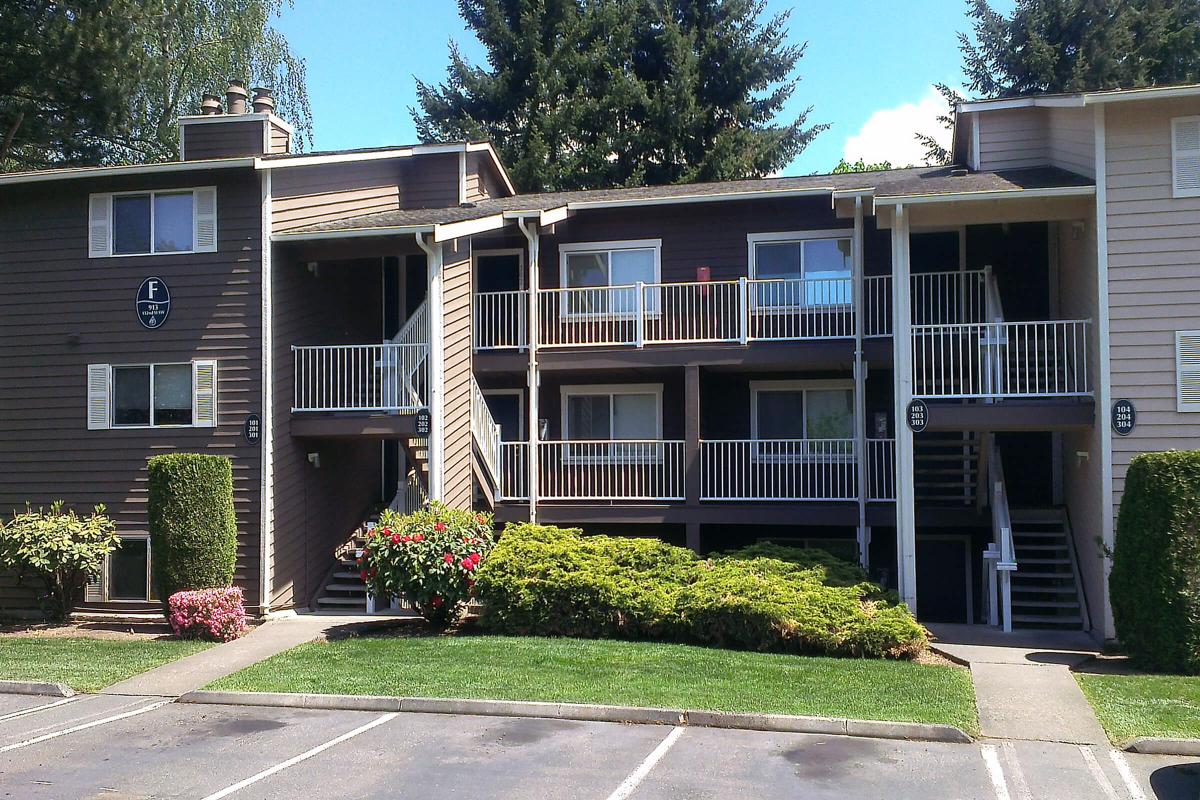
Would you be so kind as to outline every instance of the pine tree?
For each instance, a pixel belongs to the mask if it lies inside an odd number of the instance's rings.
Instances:
[[[797,86],[792,74],[805,48],[787,44],[786,14],[763,21],[764,0],[458,0],[461,15],[487,50],[488,70],[468,63],[452,43],[447,81],[437,86],[418,81],[418,108],[411,111],[423,142],[485,137],[494,141],[522,190],[537,191],[737,178],[764,174],[785,167],[824,126],[805,127],[807,110],[786,125],[773,122]]]

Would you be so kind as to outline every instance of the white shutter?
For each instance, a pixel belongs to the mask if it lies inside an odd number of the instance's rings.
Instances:
[[[216,400],[217,390],[217,362],[213,360],[193,361],[193,426],[198,427],[215,427],[217,416]]]
[[[1200,116],[1172,119],[1172,160],[1174,197],[1200,196]]]
[[[199,252],[216,252],[217,248],[216,201],[216,187],[205,187],[194,190],[194,251]]]
[[[110,407],[110,367],[106,364],[92,364],[87,367],[87,426],[89,430],[110,429],[111,412]]]
[[[1200,331],[1177,331],[1176,336],[1177,405],[1178,412],[1200,412]]]
[[[108,569],[108,557],[106,557],[100,572],[90,578],[85,585],[84,596],[84,601],[88,603],[103,602],[104,598],[103,582],[104,576]]]
[[[107,257],[111,255],[111,216],[112,194],[92,194],[89,199],[88,249],[90,258]]]

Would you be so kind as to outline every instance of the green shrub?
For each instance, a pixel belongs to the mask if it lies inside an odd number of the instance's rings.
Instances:
[[[500,633],[575,636],[593,638],[667,639],[765,651],[902,658],[914,656],[928,644],[926,634],[906,608],[886,600],[880,587],[863,581],[860,569],[821,552],[776,547],[768,551],[796,559],[798,563],[752,555],[768,547],[703,561],[689,550],[654,540],[582,535],[579,531],[532,525],[510,525],[476,576],[484,608],[481,625]]]
[[[453,509],[439,503],[434,503],[427,509],[404,516],[390,510],[384,511],[376,528],[369,534],[360,563],[361,577],[373,595],[382,599],[405,596],[412,601],[426,620],[435,625],[444,625],[457,620],[473,591],[475,570],[493,547],[492,519],[489,515]]]
[[[820,569],[824,571],[824,581],[827,585],[840,586],[852,586],[868,581],[868,575],[856,564],[837,557],[822,549],[792,547],[763,542],[721,554],[725,558],[740,559],[768,558],[787,562],[811,569]]]
[[[1110,583],[1110,591],[1116,634],[1134,660],[1143,667],[1167,672],[1200,673],[1200,468],[1200,452],[1170,452],[1137,455],[1128,468],[1117,524]]]
[[[24,513],[15,514],[10,522],[0,527],[0,569],[13,570],[21,581],[31,575],[42,582],[45,593],[41,598],[48,617],[56,621],[65,619],[69,613],[75,594],[87,580],[100,574],[105,557],[119,545],[115,523],[107,516],[103,505],[96,506],[90,517],[82,518],[72,509],[64,510],[62,501],[57,501],[48,510],[27,508]]]
[[[150,458],[148,462],[148,510],[154,580],[157,591],[165,606],[167,599],[177,591],[231,587],[236,557],[237,541],[231,461],[225,457],[201,454],[173,453]]]

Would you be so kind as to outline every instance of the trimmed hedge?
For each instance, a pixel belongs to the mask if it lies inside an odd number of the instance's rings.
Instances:
[[[879,586],[858,579],[862,571],[821,551],[761,546],[736,554],[702,560],[689,550],[655,540],[582,535],[578,530],[524,524],[508,526],[477,574],[477,588],[484,606],[481,625],[496,632],[508,634],[667,640],[766,651],[852,656],[908,658],[927,647],[927,634],[906,608],[891,601]],[[789,560],[759,556],[761,552],[787,556]]]
[[[1110,593],[1116,633],[1133,660],[1142,667],[1160,671],[1193,674],[1200,673],[1200,451],[1138,454],[1130,463],[1118,517],[1110,582]]]
[[[174,453],[151,457],[148,462],[148,510],[155,586],[166,610],[167,599],[178,591],[228,587],[232,584],[237,544],[231,461],[226,457],[202,454]]]

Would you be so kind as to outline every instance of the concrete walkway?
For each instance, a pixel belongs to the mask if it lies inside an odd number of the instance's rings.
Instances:
[[[1095,641],[1082,632],[1036,631],[1017,631],[1009,634],[984,626],[930,624],[929,628],[935,638],[933,648],[951,658],[969,664],[976,693],[982,736],[990,738],[1107,745],[1108,739],[1070,671],[1099,653]]]
[[[270,620],[258,626],[240,639],[213,647],[140,674],[103,689],[101,694],[177,697],[284,651],[350,626],[358,627],[367,624],[390,624],[396,618],[385,615],[363,616],[359,615],[302,613],[295,616]]]

